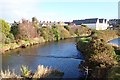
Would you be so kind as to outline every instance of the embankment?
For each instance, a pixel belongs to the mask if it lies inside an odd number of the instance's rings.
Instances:
[[[113,47],[111,44],[108,44],[108,40],[109,41],[112,39],[119,37],[114,31],[95,31],[93,35],[90,37],[86,38],[82,38],[78,40],[77,45],[77,49],[82,52],[85,57],[85,62],[81,65],[82,67],[80,68],[87,67],[88,67],[88,73],[89,71],[88,78],[92,78],[101,79],[103,80],[107,78],[109,78],[105,76],[109,73],[106,72],[112,67],[117,65],[118,63],[117,56]]]

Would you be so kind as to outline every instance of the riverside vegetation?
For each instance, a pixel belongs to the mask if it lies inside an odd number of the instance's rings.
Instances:
[[[90,29],[85,26],[77,27],[63,26],[58,24],[58,25],[46,26],[40,26],[38,20],[34,17],[33,17],[31,22],[27,20],[23,19],[22,20],[21,22],[14,22],[10,27],[10,24],[5,21],[6,20],[0,19],[0,54],[3,53],[7,52],[6,51],[18,48],[26,48],[27,46],[31,46],[37,44],[44,43],[42,42],[58,41],[62,39],[72,38],[74,37],[83,36],[87,36],[91,35],[91,29]],[[35,73],[31,74],[31,70],[30,70],[26,67],[22,67],[22,76],[17,75],[14,71],[12,73],[9,69],[6,71],[1,71],[0,76],[2,78],[17,78],[22,77],[22,79],[25,78],[42,78],[46,77],[54,76],[53,78],[57,76],[55,75],[60,76],[58,75],[62,73],[61,72],[56,70],[52,70],[48,68],[43,68],[42,66],[42,70],[40,66],[37,67],[41,69],[38,69]],[[42,73],[41,71],[45,72],[46,73]],[[49,74],[50,71],[50,75]]]
[[[25,48],[25,47],[40,43],[44,42],[57,41],[63,39],[75,37],[80,36],[86,36],[91,34],[91,30],[84,26],[81,26],[81,28],[76,27],[64,26],[57,24],[59,25],[51,25],[51,27],[47,26],[40,26],[38,21],[37,18],[33,17],[32,20],[32,22],[28,21],[29,20],[22,19],[22,22],[21,23],[17,22],[14,22],[11,26],[11,27],[9,26],[11,25],[6,22],[6,21],[1,19],[0,22],[0,49],[1,53],[4,53],[6,51],[18,48],[20,47]]]
[[[107,70],[107,69],[117,65],[119,59],[116,54],[113,47],[109,44],[107,44],[108,41],[118,37],[120,35],[117,31],[113,30],[114,31],[110,30],[100,31],[92,30],[85,26],[84,25],[80,27],[74,27],[57,25],[52,25],[51,27],[47,26],[40,26],[38,21],[35,17],[32,18],[32,22],[28,21],[29,20],[22,19],[22,22],[18,23],[19,22],[14,22],[10,28],[10,25],[6,21],[1,19],[0,22],[0,49],[1,53],[5,53],[5,51],[6,51],[18,48],[24,48],[28,46],[31,46],[35,44],[39,44],[43,42],[58,41],[62,39],[65,39],[74,37],[85,36],[90,36],[86,38],[80,38],[82,39],[78,40],[77,45],[78,50],[80,50],[85,56],[85,63],[82,64],[83,67],[84,65],[86,69],[87,68],[89,73],[91,74],[90,77],[92,76],[93,78],[95,77],[100,78],[104,76],[105,78],[107,73],[104,72]],[[0,72],[4,75],[8,73],[9,73],[9,69],[7,73],[7,71],[3,72],[4,71]],[[111,70],[108,75],[109,76],[114,73]],[[36,73],[35,71],[34,75]],[[89,70],[90,67],[90,72]],[[24,68],[23,71],[24,73]],[[24,74],[27,75],[29,74]],[[31,76],[30,74],[29,77]],[[102,74],[104,75],[101,75]],[[33,75],[32,76],[33,78]]]
[[[113,30],[97,31],[93,30],[91,36],[86,38],[80,38],[77,42],[77,49],[81,51],[85,57],[85,62],[82,63],[80,67],[81,69],[86,68],[88,68],[88,73],[87,75],[88,79],[93,78],[105,80],[107,79],[110,80],[108,79],[113,79],[118,80],[120,78],[120,74],[117,70],[119,69],[119,62],[120,58],[117,56],[120,56],[116,54],[115,49],[112,45],[108,44],[108,41],[119,37],[119,35],[118,31]]]
[[[21,75],[16,74],[15,71],[16,70],[10,71],[9,69],[4,71],[1,71],[0,75],[0,79],[1,78],[5,80],[27,80],[25,79],[30,80],[30,79],[33,80],[31,79],[35,80],[39,80],[41,78],[61,78],[59,77],[63,76],[64,73],[54,69],[48,68],[50,67],[45,67],[42,65],[38,65],[38,66],[37,70],[33,73],[27,66],[23,66],[23,64],[20,69],[21,71]]]

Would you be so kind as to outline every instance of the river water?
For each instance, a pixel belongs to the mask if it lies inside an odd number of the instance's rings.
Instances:
[[[120,46],[120,38],[117,38],[110,41],[110,42],[114,44],[118,44],[116,45]]]
[[[29,66],[30,69],[34,71],[35,69],[36,71],[37,67],[39,64],[42,65],[50,67],[64,72],[64,74],[63,78],[78,78],[83,76],[83,74],[79,71],[78,67],[80,63],[83,59],[83,58],[80,52],[76,49],[75,40],[76,39],[65,39],[67,40],[62,40],[58,42],[52,42],[44,43],[37,45],[33,45],[35,46],[28,47],[24,49],[18,49],[7,52],[6,54],[2,55],[2,66],[3,70],[10,68],[8,69],[12,70],[10,69],[15,69],[18,74],[20,70],[19,70],[21,65],[25,65]]]

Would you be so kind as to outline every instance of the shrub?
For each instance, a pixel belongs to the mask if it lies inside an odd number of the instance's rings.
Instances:
[[[72,29],[77,36],[86,36],[91,35],[91,31],[92,33],[91,29],[87,28],[89,27],[77,26],[79,27],[73,27]]]
[[[43,36],[43,37],[46,41],[50,41],[54,40],[54,35],[55,37],[54,32],[55,31],[50,28],[46,27],[42,27],[41,30],[41,36]]]
[[[12,41],[10,42],[14,42],[14,35],[10,33],[7,37]]]
[[[27,66],[23,66],[23,64],[20,69],[22,73],[23,78],[24,77],[28,77],[26,78],[30,77],[28,78],[32,77],[30,76],[31,74],[31,72]]]
[[[6,37],[4,33],[0,32],[0,41],[3,45],[5,42]]]
[[[0,18],[0,31],[4,34],[5,34],[6,37],[10,32],[10,26],[5,20],[1,20]]]
[[[67,31],[69,30],[63,29],[62,29],[60,33],[61,39],[68,38],[71,36],[69,32]]]
[[[1,78],[13,78],[11,79],[16,78],[21,78],[19,75],[15,74],[14,70],[12,71],[10,71],[9,69],[4,71],[1,70],[0,75]]]
[[[64,26],[65,29],[69,31],[70,31],[70,27],[68,26]]]
[[[56,41],[57,40],[60,40],[60,33],[57,28],[52,28],[53,32],[55,36]]]
[[[118,37],[117,32],[119,31],[111,30],[106,30],[102,31],[104,30],[101,30],[97,31],[93,31],[93,36],[97,36],[99,39],[103,39],[105,42],[109,42],[108,41]]]
[[[38,65],[38,68],[36,72],[34,73],[33,78],[38,78],[36,79],[41,78],[52,78],[59,77],[63,76],[64,73],[54,69],[48,68],[50,67],[45,67],[42,65]]]
[[[23,64],[20,69],[22,73],[21,77],[22,76],[21,78],[19,75],[15,74],[14,70],[12,71],[8,70],[10,69],[3,71],[1,71],[0,74],[0,78],[6,78],[4,79],[8,78],[8,80],[11,79],[11,80],[15,80],[19,79],[22,80],[26,80],[27,78],[27,80],[31,79],[29,80],[33,79],[32,80],[36,79],[45,78],[56,78],[54,77],[61,78],[64,74],[64,73],[54,69],[48,68],[50,67],[45,67],[42,65],[38,65],[38,67],[36,71],[34,72],[36,73],[31,73],[31,71],[27,66],[23,66]]]
[[[113,67],[108,71],[107,78],[115,80],[119,80],[120,78],[120,73],[119,69],[120,71],[120,66],[115,66]]]
[[[46,67],[45,67],[42,65],[38,65],[37,71],[34,73],[33,78],[44,78],[50,74],[52,70],[50,68]]]
[[[6,38],[5,40],[5,44],[7,44],[11,43],[11,39],[10,38]]]
[[[93,63],[98,65],[99,67],[101,64],[105,64],[105,66],[111,66],[116,64],[117,63],[116,59],[116,55],[112,46],[107,44],[105,41],[98,38],[82,38],[82,40],[81,38],[79,42],[78,40],[77,46],[78,50],[82,51],[85,56],[90,60],[87,61],[93,62]]]

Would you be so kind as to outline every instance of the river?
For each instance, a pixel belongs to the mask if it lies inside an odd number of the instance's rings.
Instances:
[[[110,41],[110,42],[114,44],[118,44],[116,45],[120,46],[120,38],[117,38]]]
[[[78,68],[78,67],[80,63],[83,59],[83,57],[80,53],[76,48],[75,41],[75,39],[65,39],[67,40],[62,40],[58,42],[52,42],[44,43],[37,45],[33,45],[35,46],[28,47],[24,49],[18,49],[7,52],[6,54],[2,55],[2,66],[3,70],[10,68],[8,69],[12,70],[10,69],[15,69],[18,74],[20,70],[19,70],[21,65],[25,65],[29,66],[30,69],[34,71],[34,70],[38,68],[37,67],[39,64],[42,65],[50,67],[64,72],[64,74],[63,78],[78,78],[83,76],[83,73],[80,72]]]

